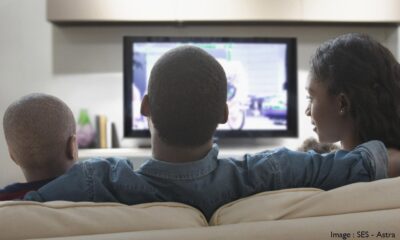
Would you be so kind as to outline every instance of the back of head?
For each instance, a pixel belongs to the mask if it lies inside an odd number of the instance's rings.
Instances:
[[[31,94],[21,98],[10,105],[5,112],[3,120],[3,126],[5,137],[13,158],[15,162],[25,169],[54,168],[65,155],[69,138],[75,133],[75,121],[72,113],[68,106],[58,98],[44,94]]]
[[[317,49],[316,53],[311,62],[311,77],[326,84],[330,93],[335,94],[343,93],[349,98],[350,106],[350,113],[355,122],[356,130],[362,142],[374,139],[382,140],[388,147],[393,147],[400,148],[400,66],[390,51],[378,42],[367,35],[352,33],[340,36],[323,44]]]
[[[169,51],[162,56],[156,63],[151,72],[148,93],[151,112],[151,118],[154,125],[161,140],[168,144],[175,146],[199,146],[210,140],[219,122],[221,122],[224,116],[227,92],[227,80],[223,68],[210,54],[199,48],[191,46],[182,46]]]

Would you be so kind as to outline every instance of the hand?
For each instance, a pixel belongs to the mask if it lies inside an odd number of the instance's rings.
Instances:
[[[387,150],[389,159],[388,164],[388,176],[391,177],[396,177],[400,176],[400,150],[392,148],[388,148]]]

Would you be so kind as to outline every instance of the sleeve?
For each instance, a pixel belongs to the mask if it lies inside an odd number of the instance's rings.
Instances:
[[[90,180],[90,176],[87,175],[86,168],[86,163],[80,163],[75,165],[65,174],[59,177],[47,184],[42,187],[36,191],[32,191],[28,193],[24,196],[24,200],[44,202],[47,201],[61,200],[70,201],[90,201],[93,199]]]
[[[292,151],[285,148],[260,153],[251,159],[248,159],[248,168],[252,169],[254,184],[259,191],[301,187],[313,187],[327,190],[356,182],[363,182],[381,179],[387,177],[387,171],[388,157],[385,146],[379,141],[371,141],[360,145],[351,151],[345,151],[341,150],[327,154],[319,154],[313,151],[305,152]]]
[[[110,181],[113,177],[114,171],[118,166],[122,166],[132,168],[131,164],[127,159],[111,158],[105,159],[92,159],[81,162],[72,167],[68,172],[47,184],[37,191],[30,192],[24,196],[24,200],[37,201],[43,202],[48,201],[62,200],[80,202],[78,201],[111,202],[116,201],[113,192]]]

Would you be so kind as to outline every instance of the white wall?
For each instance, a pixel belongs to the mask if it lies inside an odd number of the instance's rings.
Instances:
[[[293,36],[298,38],[299,95],[300,135],[299,139],[277,139],[260,143],[272,145],[286,145],[294,147],[300,144],[300,140],[313,134],[308,119],[304,116],[305,102],[304,84],[307,76],[308,62],[310,57],[320,43],[337,35],[348,32],[367,32],[398,54],[398,41],[400,35],[398,26],[349,26],[345,25],[337,26],[330,25],[318,26],[283,25],[263,26],[259,25],[229,26],[214,25],[181,27],[169,26],[54,26],[46,21],[45,0],[0,0],[0,114],[2,127],[2,117],[7,106],[15,99],[25,94],[33,92],[44,92],[58,96],[66,102],[77,116],[80,108],[87,107],[91,114],[103,113],[118,124],[120,136],[122,131],[122,35],[182,35],[217,36],[222,34],[228,36]],[[0,136],[0,186],[23,179],[19,170],[9,158],[3,133],[1,127]]]

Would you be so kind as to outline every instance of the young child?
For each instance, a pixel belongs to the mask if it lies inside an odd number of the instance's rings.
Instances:
[[[392,158],[400,148],[400,65],[390,51],[378,42],[366,35],[362,34],[351,33],[337,37],[322,44],[317,50],[311,62],[311,74],[307,89],[309,93],[309,105],[305,113],[310,117],[320,142],[329,143],[340,141],[344,150],[351,150],[361,143],[372,140],[381,140],[387,148],[393,148],[389,153]],[[389,177],[400,176],[400,158],[395,161],[389,161]]]
[[[38,189],[55,178],[66,172],[74,163],[77,158],[77,149],[75,133],[75,122],[73,114],[67,105],[58,98],[44,94],[31,94],[21,98],[10,105],[5,112],[3,120],[3,128],[11,159],[21,168],[26,179],[27,183],[15,183],[7,186],[3,189],[0,189],[0,200],[6,200],[21,199],[28,192]]]

